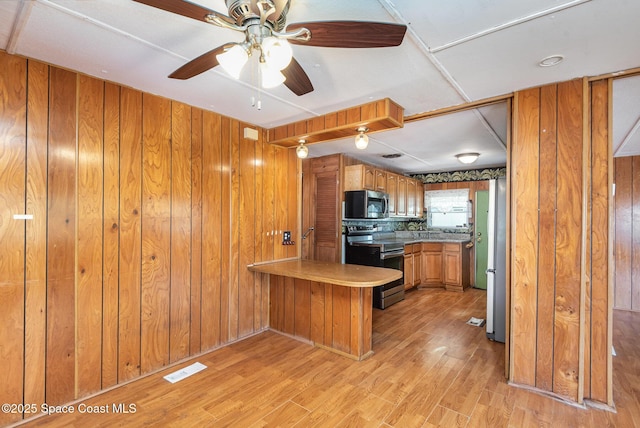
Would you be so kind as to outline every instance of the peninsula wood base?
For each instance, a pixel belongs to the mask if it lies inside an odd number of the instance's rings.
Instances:
[[[394,269],[309,260],[291,259],[286,260],[254,264],[247,267],[250,271],[268,275],[269,287],[269,325],[270,329],[307,341],[311,341],[315,345],[358,360],[363,360],[372,354],[372,288],[402,278],[402,272]]]
[[[270,299],[270,329],[309,342],[314,345],[357,360],[363,360],[372,355],[372,288],[356,288],[276,275],[269,275]]]

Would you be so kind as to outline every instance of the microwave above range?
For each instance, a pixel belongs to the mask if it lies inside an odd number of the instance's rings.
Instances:
[[[345,191],[345,218],[350,219],[377,219],[389,217],[388,194],[382,192],[366,190],[358,190],[354,191]]]

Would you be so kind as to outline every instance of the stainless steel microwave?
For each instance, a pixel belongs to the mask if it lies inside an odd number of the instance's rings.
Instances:
[[[345,191],[345,218],[352,219],[376,219],[389,217],[388,194],[382,192],[365,190],[359,190],[355,191]]]

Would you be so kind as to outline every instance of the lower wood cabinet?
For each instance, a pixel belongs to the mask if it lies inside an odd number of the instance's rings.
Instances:
[[[470,285],[469,254],[469,250],[464,243],[443,243],[442,253],[443,261],[443,281],[446,289],[452,291],[462,291]]]
[[[444,282],[443,277],[443,266],[442,243],[422,243],[422,285],[428,287],[442,287]]]
[[[421,286],[426,287],[440,288],[444,287],[448,290],[453,291],[461,291],[470,286],[470,263],[469,250],[466,246],[466,243],[453,242],[426,242],[421,244],[421,251],[420,255],[421,263]],[[415,252],[414,257],[413,266],[415,271]]]
[[[421,244],[409,244],[405,245],[404,266],[404,277],[405,285],[404,283],[405,290],[412,288],[422,283],[422,267]]]

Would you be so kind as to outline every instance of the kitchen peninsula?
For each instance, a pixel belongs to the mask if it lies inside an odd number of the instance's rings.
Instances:
[[[402,272],[397,270],[366,266],[297,259],[248,265],[250,271],[269,275],[270,298],[269,303],[270,328],[293,337],[361,361],[372,354],[372,288],[402,278]]]

